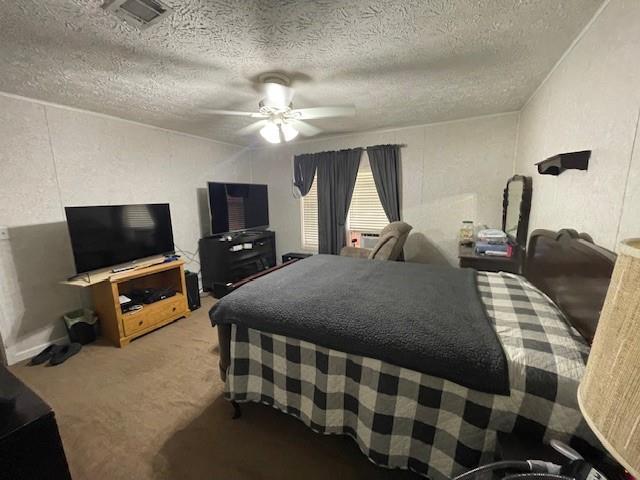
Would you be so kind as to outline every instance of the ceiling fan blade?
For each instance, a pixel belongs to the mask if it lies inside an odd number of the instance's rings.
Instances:
[[[322,130],[306,122],[301,121],[296,119],[287,119],[287,122],[305,136],[310,137],[308,136],[313,136],[317,135],[322,132]]]
[[[228,110],[204,109],[203,112],[208,114],[221,115],[243,116],[255,118],[266,118],[267,115],[257,112],[248,112]]]
[[[317,107],[297,109],[293,110],[292,114],[296,115],[296,118],[301,120],[348,116],[354,116],[356,112],[355,106],[352,105],[338,106]]]
[[[293,88],[277,83],[268,82],[264,84],[263,89],[265,96],[264,100],[266,105],[276,107],[288,107],[291,103],[295,92]]]
[[[253,133],[259,130],[269,122],[268,120],[260,120],[258,121],[253,123],[237,131],[238,135],[248,135]]]

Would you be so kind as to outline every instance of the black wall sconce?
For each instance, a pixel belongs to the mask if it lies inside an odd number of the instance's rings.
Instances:
[[[548,158],[540,162],[536,163],[538,169],[538,173],[545,175],[552,175],[556,176],[568,169],[587,170],[591,154],[591,150],[585,150],[576,152],[562,153]]]

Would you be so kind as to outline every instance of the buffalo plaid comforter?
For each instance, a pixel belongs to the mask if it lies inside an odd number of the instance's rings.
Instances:
[[[590,348],[579,334],[570,327],[557,307],[542,293],[521,277],[512,274],[478,272],[478,284],[482,301],[501,341],[508,360],[511,395],[503,396],[475,391],[451,382],[375,359],[346,353],[297,339],[232,325],[231,334],[231,363],[226,374],[225,396],[228,400],[260,402],[297,417],[314,431],[327,434],[344,434],[353,438],[366,456],[376,464],[391,468],[409,469],[436,480],[449,478],[493,459],[497,432],[516,432],[541,441],[556,438],[577,445],[584,442],[596,444],[578,409],[576,394]]]

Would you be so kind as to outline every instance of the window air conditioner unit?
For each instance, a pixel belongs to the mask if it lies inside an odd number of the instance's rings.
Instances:
[[[377,243],[379,238],[379,234],[375,233],[362,233],[361,236],[361,247],[370,249],[374,248]]]
[[[145,29],[159,22],[174,11],[159,0],[107,0],[103,5],[104,9],[113,13],[123,21],[140,29]]]

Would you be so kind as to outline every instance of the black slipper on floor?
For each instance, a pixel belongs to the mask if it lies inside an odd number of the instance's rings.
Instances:
[[[53,344],[47,347],[42,351],[38,354],[32,358],[29,364],[32,365],[38,365],[42,364],[51,359],[54,354],[63,347]]]
[[[80,343],[71,343],[60,348],[52,357],[48,365],[54,366],[62,363],[72,356],[76,354],[81,350],[82,346]]]

